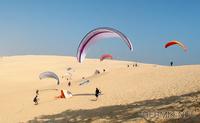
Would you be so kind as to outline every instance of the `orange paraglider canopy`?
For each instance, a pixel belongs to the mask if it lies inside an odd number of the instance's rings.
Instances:
[[[72,93],[66,90],[61,90],[60,95],[55,97],[56,98],[68,98],[72,97]]]
[[[167,48],[171,46],[176,45],[180,46],[184,51],[187,51],[187,47],[185,45],[178,41],[174,40],[172,41],[171,41],[165,44],[165,48]]]

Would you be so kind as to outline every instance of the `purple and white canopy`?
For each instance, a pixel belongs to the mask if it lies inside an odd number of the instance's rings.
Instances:
[[[87,51],[90,45],[91,45],[97,41],[101,40],[99,39],[110,38],[119,38],[123,40],[127,45],[132,52],[133,48],[130,40],[121,32],[115,29],[107,27],[100,27],[102,28],[97,28],[93,30],[86,34],[86,35],[82,40],[79,45],[77,52],[77,59],[79,63],[80,61],[80,63],[84,60],[87,53]]]

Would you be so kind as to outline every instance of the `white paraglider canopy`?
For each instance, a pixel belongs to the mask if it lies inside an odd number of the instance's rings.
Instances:
[[[86,34],[86,35],[82,40],[79,45],[78,49],[77,50],[77,59],[79,63],[80,61],[80,63],[84,60],[87,53],[87,50],[89,47],[90,46],[101,39],[108,38],[119,38],[127,44],[128,48],[132,51],[133,49],[131,41],[121,32],[115,29],[107,27],[100,27],[102,28],[97,28],[93,30]]]
[[[61,84],[60,83],[59,78],[55,73],[50,71],[45,71],[47,72],[40,73],[39,78],[42,79],[48,78],[52,78],[57,80],[57,85]]]

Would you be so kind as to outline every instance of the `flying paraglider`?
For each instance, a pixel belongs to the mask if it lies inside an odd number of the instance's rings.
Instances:
[[[100,61],[103,61],[105,59],[112,59],[113,58],[112,55],[108,54],[103,54],[102,56],[101,54]]]
[[[77,50],[77,59],[79,63],[80,61],[80,63],[84,60],[87,53],[87,49],[90,48],[88,47],[97,41],[101,39],[108,38],[119,38],[123,40],[127,45],[132,52],[133,48],[130,40],[121,32],[115,29],[106,27],[100,27],[102,28],[97,28],[93,30],[86,34],[86,35],[82,40],[79,45],[78,49]]]
[[[180,46],[184,51],[187,51],[187,47],[185,45],[178,41],[174,40],[172,41],[171,41],[165,44],[165,48],[167,48],[171,46],[176,45]]]
[[[51,78],[58,80],[57,81],[57,85],[59,85],[60,81],[59,83],[59,78],[55,73],[48,71],[41,73],[39,76],[40,79]]]

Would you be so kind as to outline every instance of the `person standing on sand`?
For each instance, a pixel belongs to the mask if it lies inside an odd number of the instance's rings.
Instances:
[[[98,98],[98,97],[101,93],[99,89],[97,87],[95,91],[96,101]]]
[[[173,66],[173,61],[172,62],[171,60],[170,65]]]
[[[39,97],[38,98],[39,94],[39,90],[36,90],[36,95],[33,100],[33,102],[36,104],[34,105],[38,105]]]
[[[39,95],[39,90],[36,90],[36,95]]]
[[[71,86],[71,82],[69,80],[68,84],[69,88]]]
[[[33,100],[33,102],[36,104],[34,105],[38,105],[38,101],[39,101],[38,95],[36,95]]]

